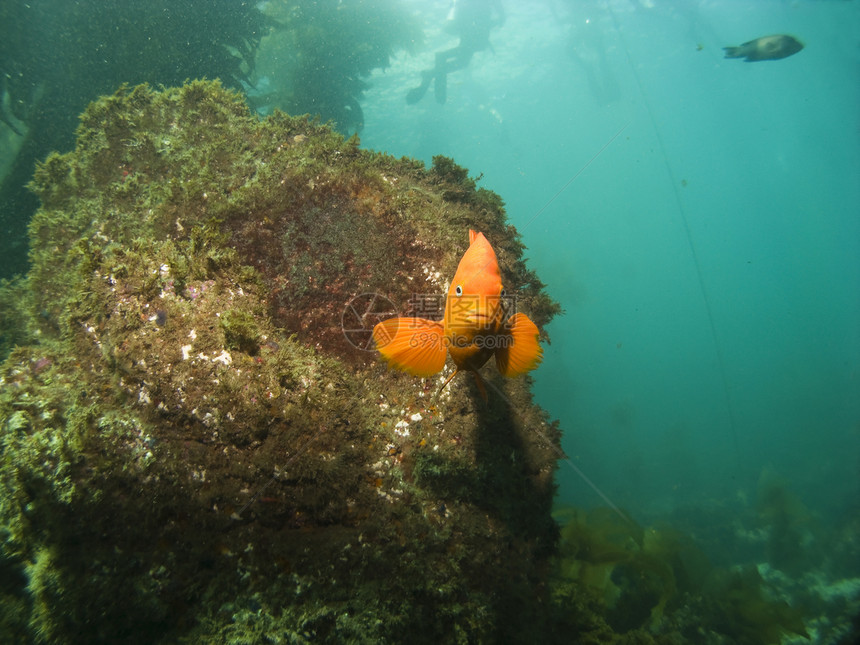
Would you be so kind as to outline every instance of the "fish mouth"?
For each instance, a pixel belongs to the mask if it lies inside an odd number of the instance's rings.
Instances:
[[[495,317],[489,314],[481,313],[469,313],[456,316],[449,321],[455,325],[465,328],[480,329],[489,329],[494,325]]]
[[[477,328],[488,328],[492,327],[496,319],[493,315],[481,313],[475,313],[469,316],[469,324]]]

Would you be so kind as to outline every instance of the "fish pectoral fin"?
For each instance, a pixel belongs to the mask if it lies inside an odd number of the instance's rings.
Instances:
[[[416,376],[427,377],[437,373],[443,368],[447,355],[447,349],[444,339],[442,323],[419,318],[399,317],[383,321],[374,326],[373,337],[377,349],[390,366]]]
[[[470,370],[474,376],[476,384],[483,401],[487,404],[488,398],[486,388],[482,378],[477,370]],[[438,397],[451,381],[461,370],[458,367],[445,381],[438,390],[437,395]]]
[[[518,312],[507,321],[506,330],[509,339],[507,343],[502,343],[495,353],[497,366],[500,373],[507,377],[513,377],[535,369],[542,359],[542,349],[538,341],[539,332],[535,324],[525,315]]]
[[[452,380],[456,376],[459,371],[459,368],[456,368],[451,374],[444,382],[440,387],[437,393],[437,397]]]

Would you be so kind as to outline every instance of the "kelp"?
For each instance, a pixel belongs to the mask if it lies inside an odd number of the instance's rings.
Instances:
[[[641,642],[677,642],[673,638],[681,637],[698,643],[704,634],[713,634],[716,643],[721,636],[741,645],[777,645],[783,635],[792,634],[808,638],[801,613],[783,600],[774,598],[755,566],[714,567],[690,537],[668,526],[644,527],[608,509],[599,508],[588,512],[577,509],[562,509],[555,514],[562,524],[555,583],[560,589],[574,581],[583,586],[595,602],[595,610],[618,635],[649,639]]]

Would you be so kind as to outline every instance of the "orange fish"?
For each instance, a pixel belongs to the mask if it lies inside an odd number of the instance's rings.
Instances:
[[[494,355],[497,367],[504,376],[511,377],[525,373],[537,367],[542,357],[542,349],[538,341],[539,333],[535,324],[525,314],[517,313],[508,317],[505,305],[507,299],[502,285],[498,263],[494,250],[483,234],[470,230],[470,245],[460,262],[447,294],[444,316],[442,322],[413,317],[397,317],[380,322],[374,327],[373,338],[382,357],[393,367],[417,376],[428,377],[441,371],[449,353],[458,369],[442,384],[443,389],[458,371],[473,371],[482,396],[486,399],[486,390],[477,371]]]

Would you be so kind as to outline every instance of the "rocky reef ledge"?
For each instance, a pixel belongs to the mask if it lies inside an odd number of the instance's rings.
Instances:
[[[551,625],[546,576],[559,533],[550,513],[560,432],[531,401],[528,378],[505,380],[489,368],[490,402],[483,403],[471,379],[458,378],[439,396],[441,378],[424,380],[389,371],[365,345],[386,301],[403,311],[412,294],[441,294],[468,242],[468,228],[483,231],[496,249],[506,286],[541,329],[558,310],[522,257],[523,248],[497,194],[477,188],[465,170],[442,156],[432,166],[363,150],[322,124],[277,113],[260,121],[238,96],[213,82],[198,81],[173,89],[125,88],[92,104],[82,116],[74,152],[49,156],[37,169],[31,186],[43,204],[30,225],[32,269],[24,281],[4,287],[5,324],[20,339],[0,369],[0,515],[1,629],[5,642],[409,643],[542,642]]]

